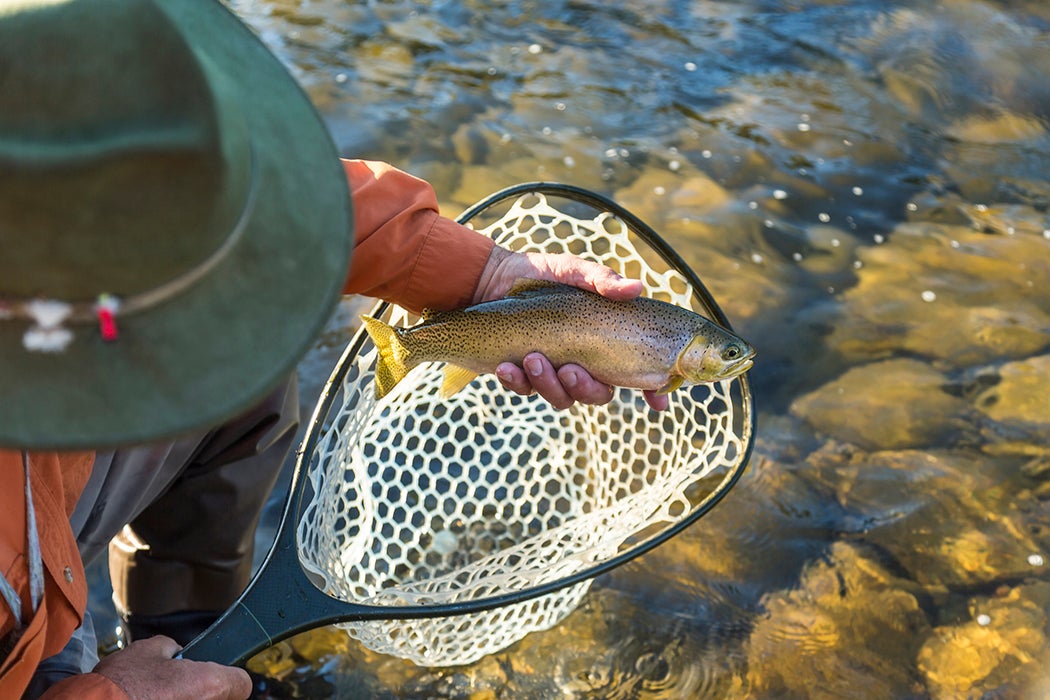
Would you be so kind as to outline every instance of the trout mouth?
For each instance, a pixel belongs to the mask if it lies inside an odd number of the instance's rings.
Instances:
[[[721,374],[721,379],[730,379],[741,375],[748,371],[753,365],[754,352],[750,355],[739,359],[725,366]]]

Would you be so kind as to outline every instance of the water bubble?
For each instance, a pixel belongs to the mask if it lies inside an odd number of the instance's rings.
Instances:
[[[853,265],[854,269],[861,269],[863,266],[863,262],[860,260],[854,260]]]
[[[758,253],[751,253],[751,261],[756,264],[761,264],[765,261],[762,255]]]
[[[805,113],[804,113],[800,115],[800,121],[803,122],[809,122],[810,120],[810,115]]]
[[[488,75],[493,76],[497,75],[497,68],[494,66],[490,66],[486,71]]]
[[[987,212],[988,207],[984,204],[977,204],[975,208],[979,212]]]
[[[548,126],[546,126],[541,129],[542,134],[545,135],[549,136],[553,133],[552,129]]]
[[[556,110],[561,111],[565,111],[566,109],[566,104],[563,102],[560,102],[556,103]]]
[[[983,613],[976,616],[976,622],[982,626],[987,626],[991,623],[991,619],[989,615]]]
[[[885,236],[881,234],[875,234],[873,237],[873,241],[877,244],[881,244],[885,242]]]
[[[1009,235],[1014,235],[1015,233],[1015,229],[1013,226],[1009,226],[1008,228],[1007,226],[1006,233]]]
[[[758,203],[754,201],[749,201],[748,204],[748,208],[752,210],[757,210],[758,206]]]
[[[914,202],[910,202],[906,204],[906,209],[911,212],[915,212],[918,208],[917,204],[913,203]]]
[[[818,214],[818,219],[823,223],[827,223],[831,220],[829,219],[831,218],[829,214],[822,212]]]
[[[666,194],[666,189],[662,186],[655,186],[653,189],[654,194],[661,196],[665,194]]]
[[[955,240],[951,240],[950,242],[950,246],[954,249],[956,249],[960,248],[960,244],[959,241]]]
[[[693,62],[689,61],[684,64],[685,71],[693,72],[697,70],[697,64]]]
[[[347,73],[341,72],[335,75],[335,82],[339,84],[346,83],[349,79]]]
[[[1050,229],[1044,229],[1043,232],[1043,237],[1046,239],[1050,239]]]
[[[788,195],[787,192],[781,189],[776,189],[778,190],[774,190],[773,195],[774,199],[779,200],[786,199]]]
[[[1035,553],[1028,556],[1027,561],[1031,566],[1044,566],[1044,559],[1042,555]]]
[[[832,238],[830,242],[831,246],[836,248],[840,246],[841,244],[840,240],[836,238]]]
[[[614,158],[617,154],[617,150],[614,148],[609,148],[604,151],[604,156],[608,158]]]
[[[770,219],[766,219],[763,221],[763,225],[767,228],[773,228],[774,226],[774,222]]]
[[[678,171],[681,166],[680,162],[677,160],[673,160],[668,163],[669,170],[674,171]]]
[[[794,252],[792,256],[793,260],[797,262],[802,261],[803,257],[803,255],[799,252]]]
[[[936,300],[936,295],[934,291],[928,290],[924,290],[921,294],[922,300],[926,302],[932,302]]]
[[[511,133],[505,133],[500,136],[499,143],[504,144],[509,143],[512,139]]]
[[[799,132],[807,132],[811,130],[811,126],[806,123],[800,123],[796,125]]]
[[[863,190],[862,188],[858,186],[854,186],[852,189],[852,193],[857,196],[861,196],[863,194]]]
[[[621,148],[617,150],[617,154],[621,157],[626,158],[630,156],[630,151],[625,148]]]
[[[538,44],[531,44],[528,48],[528,53],[535,55],[540,54],[543,50],[542,46]]]
[[[702,157],[706,159],[710,159],[712,156],[712,152],[706,149],[701,152]]]
[[[571,156],[566,156],[562,159],[565,166],[571,168],[575,167],[575,159]]]

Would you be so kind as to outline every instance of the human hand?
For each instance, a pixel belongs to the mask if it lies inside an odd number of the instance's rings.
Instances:
[[[643,286],[641,281],[625,278],[606,266],[568,254],[516,253],[497,246],[493,250],[472,301],[476,303],[502,298],[521,277],[559,282],[596,292],[612,299],[627,300],[640,296]],[[505,388],[522,395],[538,393],[554,407],[560,409],[568,408],[576,402],[599,405],[611,401],[613,388],[596,380],[584,368],[574,364],[568,364],[556,369],[542,353],[531,353],[524,358],[521,367],[513,363],[501,363],[496,369],[496,375]],[[666,410],[669,401],[668,396],[645,390],[645,400],[653,410]]]
[[[253,685],[246,670],[210,662],[202,662],[172,658],[182,649],[178,643],[166,636],[156,636],[131,643],[128,647],[104,658],[92,671],[107,677],[124,690],[131,700],[243,700],[251,694]]]

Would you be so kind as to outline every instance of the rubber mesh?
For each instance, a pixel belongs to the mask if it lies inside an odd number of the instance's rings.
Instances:
[[[351,601],[380,605],[424,605],[472,600],[561,580],[603,562],[685,517],[696,506],[701,479],[715,471],[735,468],[744,459],[747,428],[732,381],[677,390],[666,413],[648,410],[640,391],[619,389],[610,404],[557,411],[539,397],[520,397],[503,389],[491,375],[481,376],[449,400],[437,398],[442,377],[439,364],[416,367],[384,400],[375,400],[372,379],[376,350],[366,339],[349,368],[308,472],[313,494],[297,527],[303,567],[321,578],[328,594]],[[355,622],[343,625],[349,634],[371,649],[430,666],[462,665],[509,646],[531,632],[551,627],[575,609],[591,583],[587,580],[547,595],[485,612],[432,619]],[[529,194],[514,202],[504,216],[483,230],[503,245],[521,251],[570,252],[600,261],[645,283],[648,295],[701,311],[684,277],[658,260],[618,219],[608,214],[579,219],[554,207],[545,196]],[[411,325],[418,320],[397,307],[387,307],[384,318],[396,325]]]

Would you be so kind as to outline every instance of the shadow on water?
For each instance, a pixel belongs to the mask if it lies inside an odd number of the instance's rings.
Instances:
[[[286,680],[301,697],[464,698],[882,698],[1039,697],[1047,693],[1050,526],[1050,229],[1050,6],[1037,0],[952,2],[631,0],[365,2],[268,0],[230,3],[290,67],[323,113],[344,155],[387,160],[432,182],[449,216],[501,187],[536,179],[564,181],[610,195],[659,231],[698,272],[735,326],[760,352],[751,376],[759,410],[758,444],[748,472],[722,505],[670,543],[598,580],[581,606],[561,624],[469,666],[431,670],[369,651],[332,628],[302,635],[257,657],[255,667]],[[301,368],[304,403],[311,404],[356,316],[348,306]],[[260,543],[272,532],[273,512],[264,519]]]

